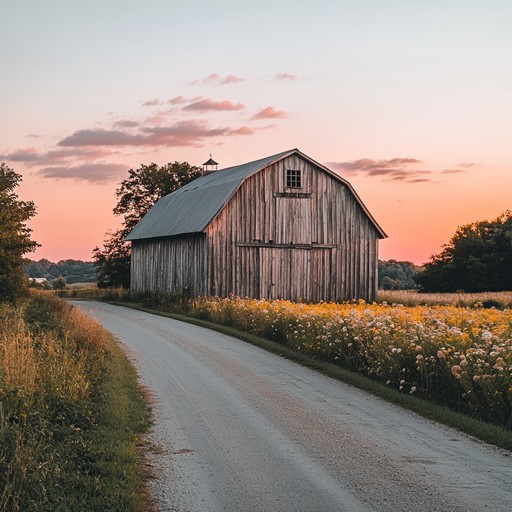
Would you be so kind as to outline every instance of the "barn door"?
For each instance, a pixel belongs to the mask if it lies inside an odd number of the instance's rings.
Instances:
[[[261,247],[259,260],[260,266],[259,272],[260,284],[260,297],[268,299],[286,299],[294,301],[298,301],[299,299],[310,300],[311,288],[311,250],[290,248],[267,248]]]

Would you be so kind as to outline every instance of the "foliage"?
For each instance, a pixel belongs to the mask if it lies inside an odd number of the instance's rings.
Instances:
[[[52,286],[54,290],[63,290],[66,288],[67,284],[67,283],[63,276],[59,276],[59,277],[53,280],[52,282]]]
[[[492,221],[481,221],[459,227],[449,242],[444,247],[440,254],[432,256],[430,261],[424,266],[424,270],[414,278],[422,291],[431,292],[453,292],[461,289],[467,292],[494,291],[512,290],[512,211],[507,211]]]
[[[51,281],[60,276],[64,277],[67,283],[70,284],[81,282],[96,282],[96,271],[94,263],[70,259],[57,261],[57,264],[46,259],[42,259],[37,261],[28,260],[24,266],[24,270],[27,275],[32,278],[45,278]]]
[[[0,166],[0,301],[14,300],[23,295],[26,290],[27,282],[23,272],[23,255],[34,250],[38,244],[30,239],[31,229],[26,226],[26,222],[35,215],[36,210],[33,202],[20,200],[15,192],[16,188],[22,180],[21,176],[3,163]]]
[[[96,247],[93,251],[93,257],[98,273],[98,287],[111,287],[116,286],[129,287],[130,277],[130,244],[124,239],[158,199],[176,190],[202,174],[202,169],[184,162],[176,162],[162,166],[152,163],[148,165],[142,165],[137,169],[130,169],[128,178],[122,182],[116,191],[117,203],[113,210],[116,215],[122,215],[124,220],[122,228],[114,232],[107,233],[104,243],[103,248]]]
[[[284,344],[298,351],[361,373],[400,391],[434,401],[476,418],[508,427],[512,427],[512,310],[458,308],[453,306],[411,307],[382,305],[325,303],[312,305],[283,301],[201,298],[193,302],[193,315],[213,322],[231,326]]]
[[[398,261],[391,259],[392,260],[385,261],[379,260],[378,265],[378,285],[379,289],[388,290],[408,290],[415,289],[417,286],[413,278],[420,269],[412,263],[407,261]]]
[[[48,293],[38,292],[16,308],[6,304],[0,306],[0,510],[8,512],[31,510],[45,511],[64,510],[134,510],[134,491],[140,483],[134,480],[134,433],[142,430],[147,412],[141,405],[141,391],[135,392],[136,378],[132,368],[130,377],[110,366],[115,356],[117,366],[122,363],[119,355],[112,356],[113,344],[108,335],[97,323],[77,309]],[[117,388],[109,393],[106,383]],[[116,401],[122,403],[123,412]],[[124,358],[125,367],[130,366]]]

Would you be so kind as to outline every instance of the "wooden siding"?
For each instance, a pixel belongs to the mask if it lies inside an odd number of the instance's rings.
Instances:
[[[217,217],[207,228],[207,281],[206,292],[211,295],[226,296],[233,294],[243,297],[301,299],[308,301],[357,299],[374,300],[377,292],[378,232],[347,186],[297,155],[292,155],[247,179]],[[301,169],[303,186],[299,189],[286,187],[286,169]]]
[[[131,293],[159,292],[193,297],[206,294],[205,236],[201,234],[179,237],[143,240],[132,243],[131,270]]]

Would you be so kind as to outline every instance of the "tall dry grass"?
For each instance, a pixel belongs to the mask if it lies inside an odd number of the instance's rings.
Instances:
[[[393,290],[387,291],[379,289],[378,296],[378,302],[386,302],[390,304],[402,304],[407,306],[426,305],[452,305],[462,307],[471,307],[478,306],[504,308],[512,308],[512,291],[494,292],[466,293],[421,293],[411,290]]]
[[[0,310],[0,511],[45,510],[58,509],[58,503],[53,503],[53,489],[61,483],[63,469],[69,462],[65,460],[65,445],[80,442],[77,434],[83,429],[91,428],[95,422],[90,411],[91,391],[96,381],[100,378],[106,353],[107,335],[96,322],[59,299],[37,291],[27,302],[15,306],[2,304]]]

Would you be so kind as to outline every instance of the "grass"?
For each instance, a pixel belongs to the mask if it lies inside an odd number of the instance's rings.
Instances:
[[[33,294],[30,300],[16,306],[0,304],[0,511],[11,512],[31,510],[44,511],[136,511],[149,509],[141,503],[140,490],[143,486],[143,475],[137,465],[137,436],[149,426],[149,407],[137,382],[135,371],[113,339],[95,322],[77,309],[50,294],[38,292]]]
[[[390,304],[396,303],[408,306],[427,305],[431,306],[436,305],[454,305],[460,307],[473,307],[477,305],[485,307],[508,308],[512,308],[512,291],[494,292],[466,293],[421,293],[411,290],[399,290],[389,291],[379,290],[378,299],[379,303],[386,302]]]

